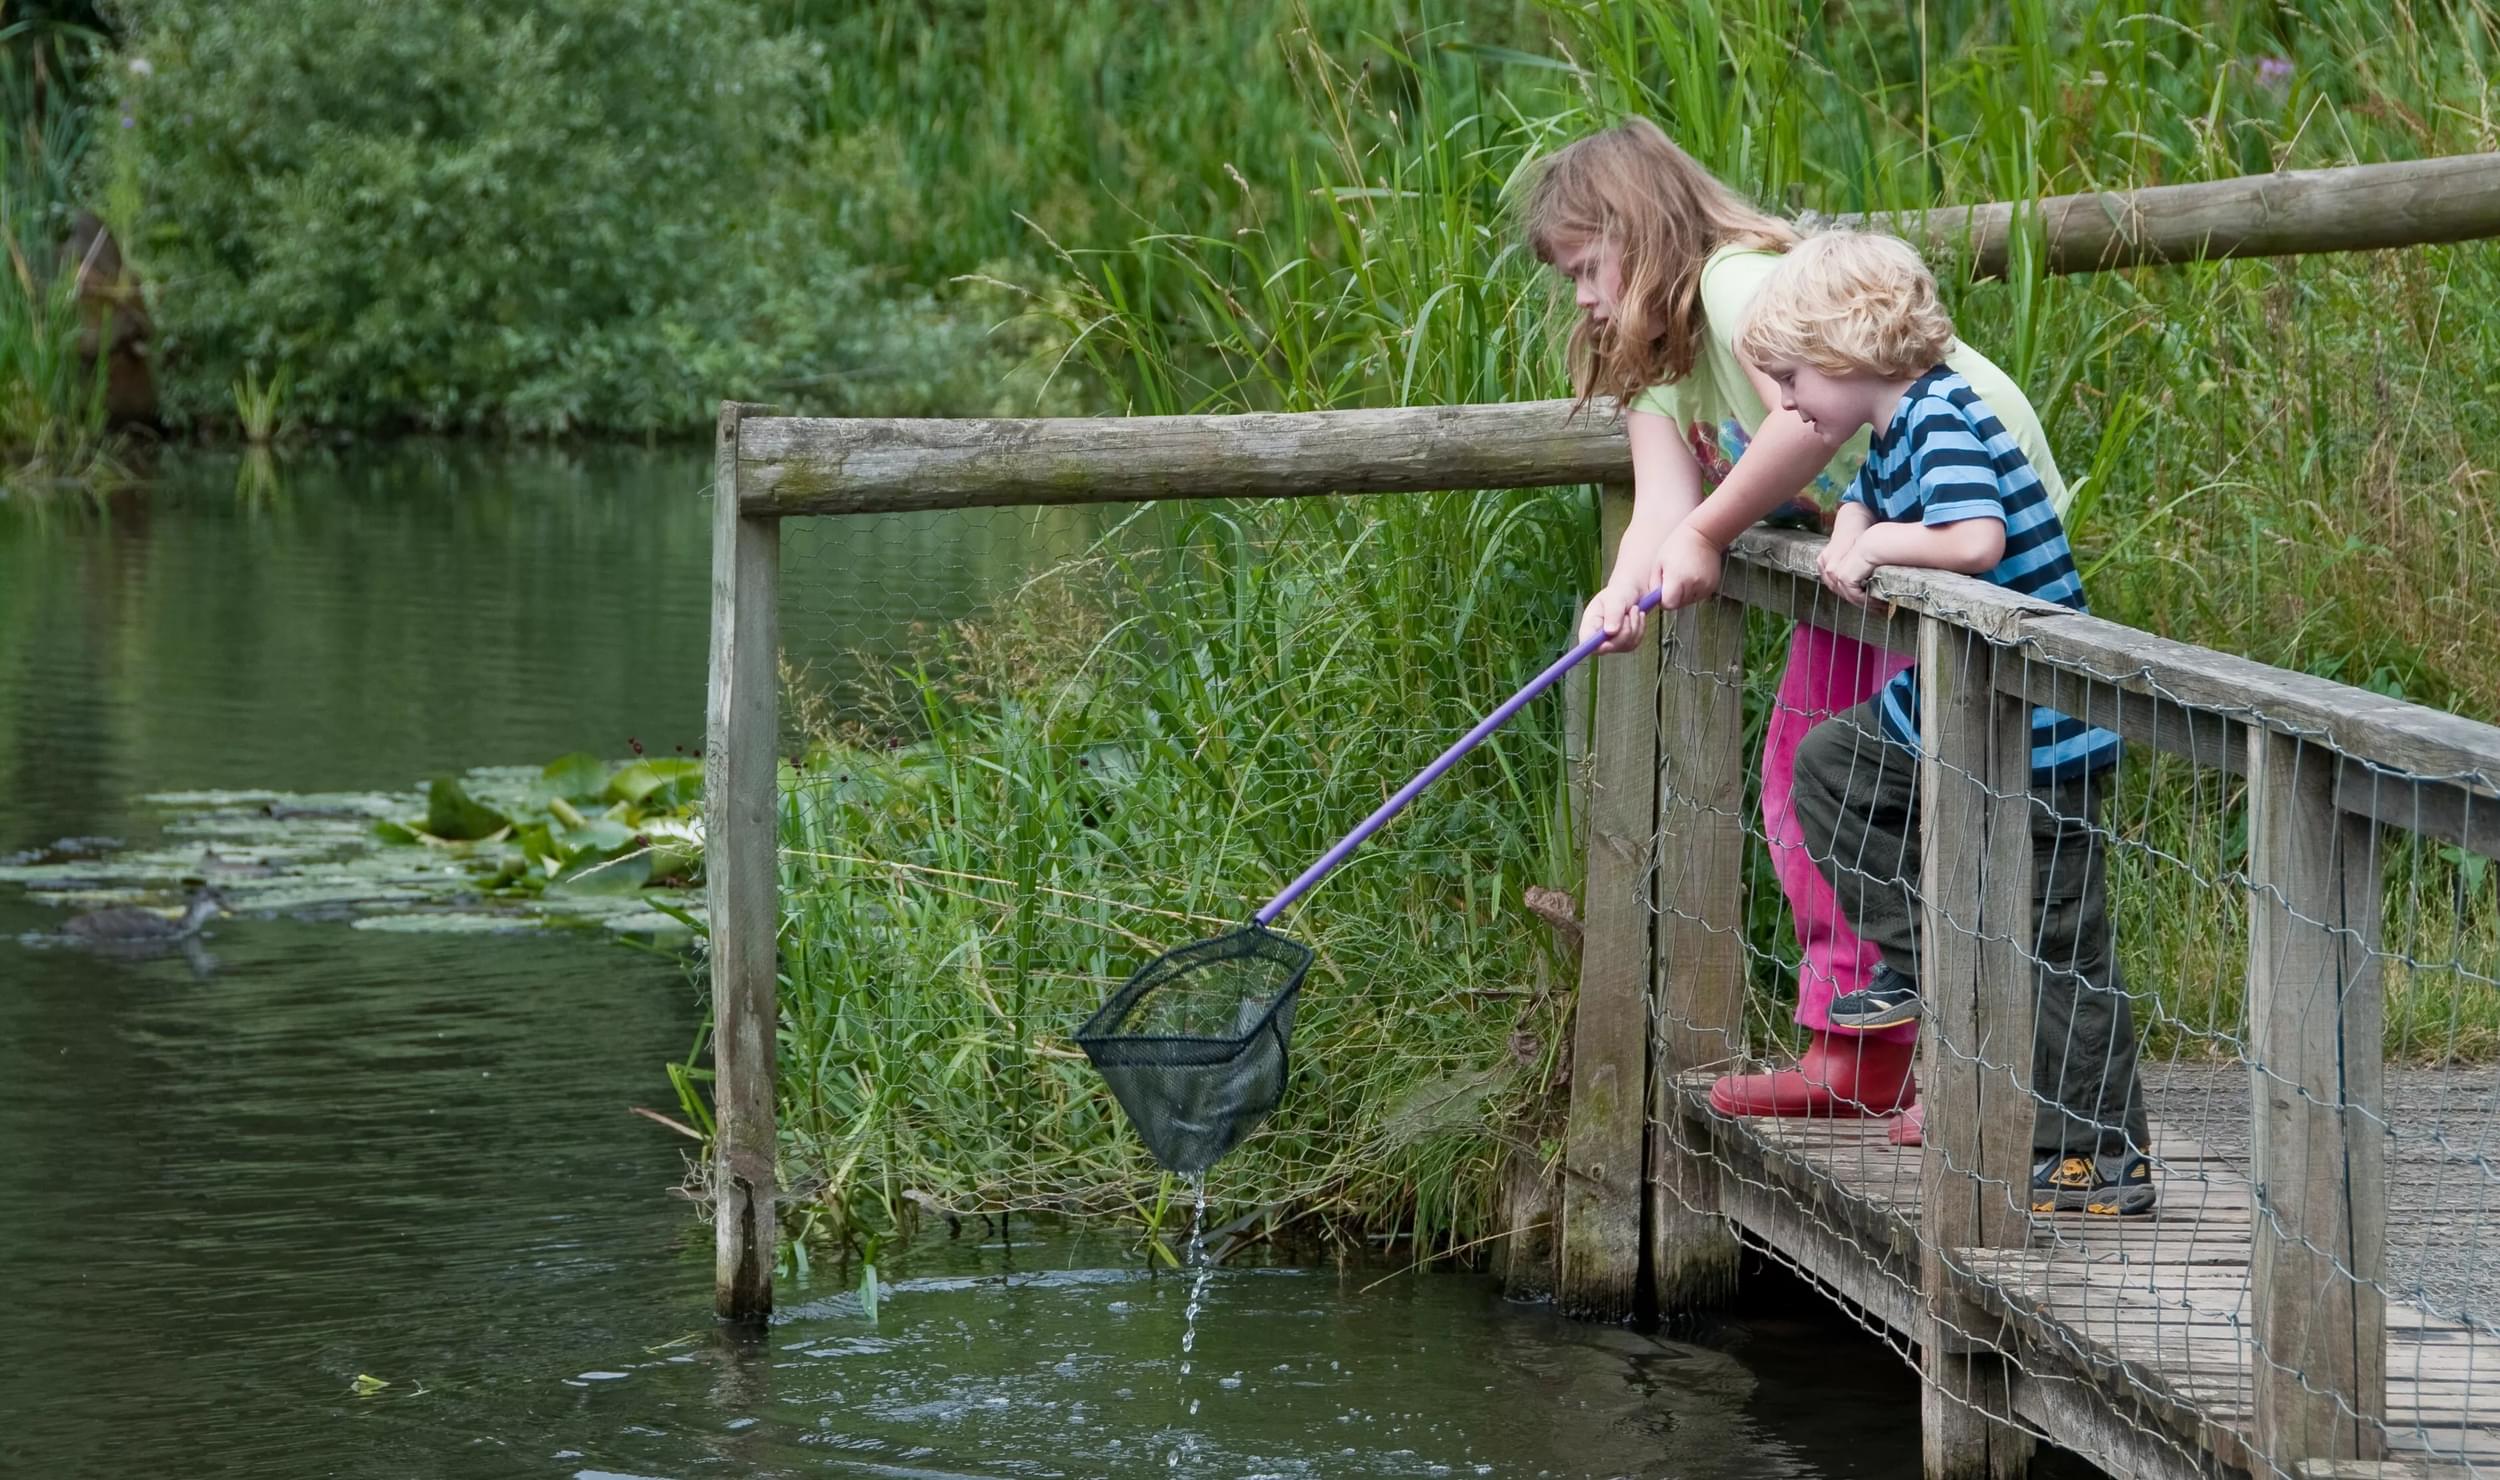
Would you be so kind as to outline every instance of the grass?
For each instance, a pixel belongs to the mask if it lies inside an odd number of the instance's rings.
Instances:
[[[839,707],[806,712],[810,744],[785,809],[788,1123],[836,1187],[888,1211],[924,1204],[1151,1213],[1155,1179],[1065,1034],[1137,964],[1158,950],[1230,929],[1514,682],[1511,658],[1566,621],[1567,574],[1585,501],[1553,494],[1541,499],[1418,495],[1378,511],[1338,504],[1140,514],[1084,558],[1048,571],[988,618],[927,635],[914,659]],[[1507,990],[1553,976],[1549,944],[1493,926],[1561,848],[1550,806],[1562,773],[1552,735],[1528,728],[1488,746],[1288,924],[1321,950],[1296,1029],[1336,1092],[1295,1098],[1266,1135],[1222,1172],[1225,1194],[1264,1205],[1322,1203],[1447,1230],[1486,1195],[1495,1164],[1477,1131],[1484,1106],[1516,1111],[1551,1075],[1564,1002]],[[1497,552],[1503,566],[1470,610],[1364,575],[1378,569],[1426,570],[1421,552],[1456,547]]]
[[[231,392],[237,422],[249,446],[266,450],[284,428],[285,405],[291,377],[286,367],[282,366],[266,382],[262,379],[257,366],[248,366],[243,376],[232,383]]]
[[[0,492],[35,492],[66,485],[83,485],[111,467],[105,409],[105,364],[100,358],[90,365],[80,351],[83,318],[71,275],[41,277],[18,242],[10,238],[0,270]],[[7,215],[7,201],[0,198],[0,216]]]
[[[102,37],[73,23],[37,20],[0,27],[0,116],[11,121],[0,133],[0,322],[0,492],[41,492],[64,486],[95,487],[118,471],[107,426],[103,360],[89,366],[80,351],[83,322],[71,272],[55,271],[54,252],[67,224],[76,178],[88,144],[88,113],[80,98],[103,50]]]
[[[1283,29],[1266,60],[1243,63],[1241,35],[1185,18],[1160,29],[1115,104],[1072,91],[1034,116],[1016,99],[1103,40],[1099,5],[1047,42],[1001,20],[916,27],[891,8],[863,10],[881,79],[847,106],[887,112],[893,134],[860,143],[930,195],[889,251],[963,268],[1018,253],[1017,217],[1050,226],[1031,312],[1125,413],[1308,409],[1561,395],[1552,292],[1517,248],[1504,203],[1533,156],[1625,111],[1649,112],[1731,181],[1781,206],[1844,212],[2493,148],[2485,71],[2500,29],[2483,0],[2427,12],[2325,0],[2297,11],[2141,5],[1708,6],[1646,1],[1409,18],[1404,28]],[[1160,1192],[1064,1034],[1151,951],[1222,929],[1556,646],[1595,558],[1586,503],[1552,493],[1231,509],[1128,530],[1084,565],[1054,571],[819,718],[784,821],[791,911],[784,1097],[795,1148],[850,1218],[883,1223],[915,1206],[1074,1206],[1159,1222]],[[2050,279],[2019,255],[2006,282],[1950,285],[1957,322],[2032,391],[2078,498],[2072,521],[2101,613],[2179,638],[2493,718],[2500,654],[2483,636],[2500,557],[2485,450],[2495,443],[2500,254],[2478,245]],[[1566,1075],[1554,947],[1518,901],[1524,884],[1573,888],[1557,708],[1543,707],[1439,789],[1299,913],[1322,958],[1298,1032],[1302,1076],[1279,1121],[1215,1174],[1223,1201],[1313,1207],[1343,1225],[1455,1244],[1482,1231],[1505,1150],[1551,1151],[1540,1116]],[[2157,759],[2131,766],[2113,869],[2128,962],[2157,1056],[2228,1052],[2240,1037],[2245,829],[2236,780]],[[2493,878],[2437,846],[2408,844],[2390,867],[2390,1052],[2415,1061],[2500,1052]],[[1787,926],[1758,857],[1752,922],[1758,1042],[1786,1030]],[[894,100],[943,94],[986,100],[956,123],[914,130]],[[1777,648],[1766,622],[1750,649],[1757,730]],[[1237,87],[1152,93],[1229,66]]]

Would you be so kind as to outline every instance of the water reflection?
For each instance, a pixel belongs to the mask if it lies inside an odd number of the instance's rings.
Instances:
[[[630,1110],[671,1106],[662,1064],[687,1052],[701,1004],[680,969],[608,946],[566,939],[395,936],[281,919],[213,922],[198,958],[25,948],[61,918],[0,890],[0,1268],[20,1348],[0,1369],[0,1472],[12,1475],[1161,1475],[1186,1434],[1196,1475],[1907,1475],[1915,1468],[1915,1385],[1871,1342],[1834,1349],[1829,1325],[1729,1327],[1708,1349],[1568,1323],[1501,1302],[1481,1280],[1230,1268],[1211,1277],[1186,1386],[1178,1368],[1188,1289],[1112,1243],[944,1241],[910,1256],[873,1317],[829,1274],[753,1341],[713,1328],[708,1237],[678,1198],[684,1142]],[[136,796],[170,788],[394,789],[432,772],[593,751],[697,749],[703,710],[709,519],[706,451],[497,450],[417,445],[347,457],[168,456],[163,486],[95,516],[0,512],[0,853],[87,833],[145,843]],[[888,516],[792,532],[785,628],[794,654],[838,672],[862,646],[889,652],[1093,537],[1095,514]]]

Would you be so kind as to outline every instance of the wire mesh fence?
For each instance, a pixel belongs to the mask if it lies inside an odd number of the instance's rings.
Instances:
[[[2216,703],[2228,680],[2173,689],[2170,662],[2084,662],[2023,635],[1988,640],[2004,615],[1928,599],[1923,633],[1909,613],[1855,608],[1805,579],[1750,585],[1751,662],[1735,673],[1670,640],[1663,657],[1667,699],[1737,687],[1748,719],[1741,777],[1699,777],[1662,735],[1659,842],[1649,892],[1662,944],[1654,1037],[1708,1044],[1654,1108],[1662,1151],[1712,1169],[1702,1211],[1731,1216],[1751,1241],[1825,1285],[1934,1375],[1967,1347],[2002,1365],[1927,1389],[2033,1435],[2094,1442],[2112,1467],[2300,1473],[2303,1461],[2409,1453],[2476,1471],[2500,1467],[2500,1271],[2483,1252],[2495,1192],[2493,1026],[2500,1018],[2500,882],[2486,860],[2500,808],[2489,773],[2418,774],[2303,712],[2272,713],[2258,688]],[[2127,736],[2113,765],[2087,775],[2032,771],[2033,700]],[[1741,1021],[1716,1012],[1674,957],[1676,940],[1732,944],[1751,988]],[[1686,838],[1710,825],[1742,827],[1750,865],[1717,897],[1678,874]],[[1946,707],[1909,747],[1881,721],[1886,685]],[[2049,1424],[2078,1386],[2091,1390],[2097,1427]],[[1904,982],[1919,989],[1908,1022],[1853,1032],[1900,1002]],[[1908,1041],[1927,1102],[1911,1115]]]

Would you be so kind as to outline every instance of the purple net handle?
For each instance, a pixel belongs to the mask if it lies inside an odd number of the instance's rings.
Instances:
[[[1607,638],[1603,632],[1587,638],[1555,661],[1509,699],[1485,717],[1293,881],[1255,915],[1256,924],[1268,926],[1297,899],[1338,866],[1363,843],[1474,748],[1571,669],[1594,653]],[[1637,603],[1641,613],[1655,610],[1664,593],[1655,589]]]

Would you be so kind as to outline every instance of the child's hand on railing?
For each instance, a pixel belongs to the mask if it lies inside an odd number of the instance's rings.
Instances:
[[[1861,541],[1874,523],[1865,503],[1846,500],[1837,511],[1826,543],[1817,558],[1818,577],[1825,587],[1860,608],[1870,604],[1865,586],[1875,564],[1865,551]]]
[[[1716,595],[1721,578],[1725,551],[1688,525],[1679,525],[1662,543],[1652,574],[1651,587],[1662,592],[1661,610],[1677,610]]]
[[[1818,574],[1823,586],[1853,605],[1865,608],[1869,599],[1864,585],[1875,567],[1861,556],[1859,541],[1852,539],[1844,540],[1837,532],[1826,544],[1818,556]]]

